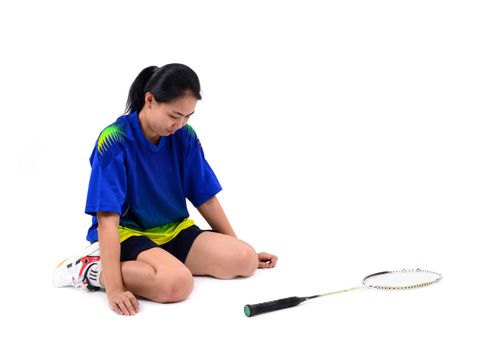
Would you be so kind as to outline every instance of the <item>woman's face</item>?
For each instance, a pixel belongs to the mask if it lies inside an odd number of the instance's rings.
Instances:
[[[188,122],[189,118],[194,112],[197,101],[196,97],[190,94],[185,95],[168,102],[156,102],[152,94],[148,92],[145,96],[145,105],[141,111],[139,116],[141,125],[146,137],[152,142],[156,143],[161,136],[167,136],[173,134],[184,126]]]

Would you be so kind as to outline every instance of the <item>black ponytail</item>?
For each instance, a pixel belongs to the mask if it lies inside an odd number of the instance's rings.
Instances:
[[[146,68],[141,71],[132,84],[130,88],[125,113],[128,114],[138,110],[138,112],[143,108],[145,101],[145,95],[148,91],[152,94],[157,102],[169,102],[174,99],[190,93],[201,101],[200,84],[199,79],[195,72],[186,65],[174,63],[175,64],[168,64],[162,67],[152,66]]]

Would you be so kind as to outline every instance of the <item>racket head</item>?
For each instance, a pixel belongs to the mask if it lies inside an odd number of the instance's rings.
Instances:
[[[394,271],[385,271],[372,274],[363,278],[362,283],[364,287],[386,290],[402,290],[426,287],[427,286],[437,283],[444,277],[441,274],[434,272],[417,268],[418,269],[406,269]]]

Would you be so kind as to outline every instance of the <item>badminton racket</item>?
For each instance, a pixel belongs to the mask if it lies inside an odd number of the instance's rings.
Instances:
[[[404,270],[378,272],[364,277],[360,286],[331,292],[304,297],[291,297],[255,304],[248,304],[244,306],[244,312],[247,317],[251,317],[260,314],[292,307],[296,306],[310,299],[352,291],[365,288],[369,289],[390,290],[404,290],[425,287],[437,283],[442,279],[442,275],[438,273],[421,269],[402,269]]]

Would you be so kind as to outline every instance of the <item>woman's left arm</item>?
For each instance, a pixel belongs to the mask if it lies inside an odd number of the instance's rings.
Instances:
[[[201,205],[197,207],[198,210],[214,231],[228,235],[232,237],[237,238],[237,237],[232,227],[227,218],[221,205],[216,196],[214,196],[208,200]],[[258,267],[261,268],[271,268],[275,266],[278,259],[276,255],[264,252],[260,252],[262,253],[257,253],[259,262]]]
[[[208,223],[214,231],[228,235],[237,238],[237,237],[231,225],[228,220],[220,203],[216,196],[214,196],[196,208]]]

